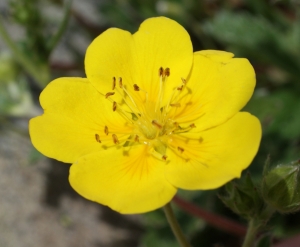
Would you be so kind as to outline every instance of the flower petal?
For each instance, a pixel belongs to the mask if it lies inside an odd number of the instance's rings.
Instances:
[[[252,66],[247,59],[239,58],[234,58],[232,53],[220,51],[208,51],[195,52],[194,59],[194,63],[190,77],[187,83],[187,88],[182,93],[180,100],[181,107],[177,109],[172,109],[171,115],[179,123],[189,124],[194,123],[197,128],[193,129],[195,133],[221,124],[230,118],[245,106],[252,95],[255,85],[255,73]]]
[[[125,31],[115,28],[109,29],[96,38],[88,48],[86,54],[85,63],[86,73],[88,78],[97,89],[104,94],[111,90],[113,77],[122,77],[123,83],[138,106],[137,108],[142,107],[147,95],[149,102],[157,102],[160,84],[159,73],[159,67],[170,68],[170,75],[166,83],[164,92],[164,103],[169,98],[174,87],[180,85],[182,77],[186,78],[190,71],[193,59],[192,46],[189,36],[183,27],[174,21],[164,17],[157,17],[148,19],[142,23],[138,31],[133,35]],[[142,90],[138,92],[133,90],[136,83]]]
[[[166,68],[170,68],[170,75],[165,84],[164,96],[165,102],[169,99],[172,93],[173,88],[181,85],[181,78],[187,78],[191,68],[193,60],[193,50],[190,38],[188,34],[184,28],[176,22],[170,19],[162,17],[148,19],[142,23],[138,31],[133,35],[135,47],[137,54],[137,59],[136,64],[138,73],[137,76],[137,80],[141,87],[147,91],[149,95],[149,101],[156,102],[158,98],[159,84],[158,72],[160,67]]]
[[[164,175],[165,162],[156,160],[152,155],[148,154],[148,147],[143,144],[138,146],[134,146],[127,152],[121,149],[117,150],[109,149],[105,151],[96,153],[82,157],[76,163],[71,166],[69,180],[72,186],[79,194],[88,199],[108,206],[116,211],[127,214],[136,213],[141,213],[153,210],[161,207],[171,200],[177,191],[166,179]]]
[[[179,136],[174,136],[173,140],[171,144],[174,148],[168,151],[167,156],[170,161],[166,167],[166,177],[173,185],[179,188],[192,190],[201,189],[214,189],[224,184],[234,178],[240,177],[242,170],[249,166],[255,155],[258,149],[261,137],[261,128],[259,120],[255,117],[245,112],[238,113],[229,120],[223,124],[214,128],[198,133],[193,133],[183,134]],[[177,146],[183,148],[183,152],[177,150]]]
[[[99,151],[110,146],[115,146],[112,137],[112,133],[115,133],[121,143],[125,141],[131,132],[131,128],[123,117],[112,110],[112,103],[97,91],[86,79],[80,78],[59,78],[50,83],[41,94],[40,98],[40,102],[44,110],[44,114],[30,120],[29,130],[33,145],[42,153],[47,156],[64,162],[71,163],[75,162],[80,156]],[[109,131],[108,136],[103,132],[106,125]],[[101,143],[96,140],[98,134]]]

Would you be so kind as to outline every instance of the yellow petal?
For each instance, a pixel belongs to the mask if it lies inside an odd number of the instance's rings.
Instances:
[[[112,107],[112,103],[97,91],[86,79],[80,78],[61,78],[55,80],[48,85],[42,93],[40,97],[40,102],[44,110],[44,115],[31,119],[29,127],[30,135],[33,145],[42,153],[47,156],[64,162],[71,163],[75,162],[78,158],[89,153],[95,152],[111,146],[115,146],[112,137],[112,133],[116,134],[121,144],[126,140],[131,132],[131,127],[117,112],[113,112]],[[109,132],[108,136],[105,134],[104,129],[107,125]]]
[[[230,118],[244,107],[252,95],[255,85],[255,73],[252,66],[247,59],[239,58],[232,58],[234,54],[221,51],[212,51],[208,50],[195,53],[194,58],[194,63],[190,77],[187,82],[187,88],[182,92],[178,101],[182,106],[169,114],[179,123],[189,124],[194,123],[197,128],[193,129],[195,133],[221,124]]]
[[[174,136],[173,141],[169,144],[173,145],[173,149],[168,151],[167,156],[170,161],[166,167],[166,177],[173,185],[179,188],[192,190],[201,189],[213,189],[223,185],[234,178],[240,177],[242,170],[249,166],[257,152],[261,138],[261,128],[259,120],[255,117],[245,112],[237,113],[237,114],[229,120],[223,124],[214,128],[198,133],[191,134],[191,133]],[[183,148],[183,152],[178,149],[178,147]]]
[[[88,78],[95,87],[102,93],[106,93],[111,90],[113,76],[117,78],[122,77],[123,84],[126,85],[127,90],[137,104],[137,108],[142,107],[147,95],[149,102],[156,102],[158,98],[158,93],[160,85],[159,73],[159,67],[170,68],[170,76],[165,84],[164,103],[169,98],[174,87],[179,86],[181,82],[181,78],[186,78],[190,71],[193,59],[192,46],[188,33],[184,29],[184,28],[174,21],[164,17],[157,17],[148,19],[142,23],[138,31],[133,35],[125,31],[115,28],[109,29],[96,38],[88,48],[86,54],[85,63],[86,73]],[[141,91],[134,91],[134,83],[140,87]]]
[[[156,102],[159,89],[158,71],[160,67],[166,68],[170,68],[170,75],[165,84],[164,95],[165,101],[167,101],[171,95],[173,88],[181,85],[181,78],[187,78],[191,68],[193,59],[193,50],[189,35],[183,27],[173,20],[163,17],[161,17],[148,19],[142,23],[139,30],[134,35],[134,42],[137,53],[137,59],[136,63],[138,72],[137,76],[137,80],[141,87],[146,89],[149,94],[149,101]]]
[[[128,152],[121,150],[114,150],[110,149],[82,157],[76,163],[71,166],[69,180],[72,186],[79,194],[88,199],[108,206],[118,212],[127,214],[148,212],[161,207],[171,200],[177,190],[166,180],[164,174],[165,162],[159,161],[147,152],[147,146],[141,145],[132,147]]]

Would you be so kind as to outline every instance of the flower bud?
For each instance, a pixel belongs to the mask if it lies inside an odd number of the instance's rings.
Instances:
[[[265,174],[262,183],[262,194],[266,202],[276,210],[282,213],[291,213],[300,210],[300,160],[295,161],[288,165],[280,165],[271,170]]]
[[[264,208],[264,204],[262,199],[257,189],[254,185],[249,173],[248,172],[245,179],[241,180],[238,184],[234,182],[231,182],[226,185],[226,188],[228,195],[224,196],[219,196],[223,203],[232,210],[232,211],[241,216],[248,219],[253,218],[258,218],[261,214]]]

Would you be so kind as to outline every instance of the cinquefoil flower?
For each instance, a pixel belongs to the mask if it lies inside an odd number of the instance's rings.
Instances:
[[[261,137],[261,127],[257,118],[245,112],[239,112],[251,97],[255,84],[255,73],[247,59],[233,58],[233,54],[227,52],[207,50],[193,53],[190,37],[183,27],[174,21],[163,17],[146,19],[135,34],[115,28],[109,29],[96,38],[87,49],[85,60],[86,78],[59,78],[50,83],[41,94],[40,101],[45,113],[30,121],[30,135],[34,146],[44,155],[71,164],[69,180],[72,187],[85,198],[106,205],[122,213],[138,213],[150,211],[162,206],[171,200],[178,188],[190,190],[203,190],[217,188],[232,179],[240,176],[242,170],[250,164],[257,151]]]

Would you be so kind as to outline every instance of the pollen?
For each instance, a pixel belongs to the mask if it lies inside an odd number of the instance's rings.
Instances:
[[[183,87],[183,85],[179,86],[181,87],[177,87],[178,92],[179,91],[182,91]]]
[[[165,155],[163,155],[162,158],[165,162],[167,160],[167,156]]]
[[[136,135],[134,140],[135,142],[139,142],[139,137],[140,136]]]
[[[192,128],[196,128],[196,126],[193,122],[192,124],[190,124],[191,129]]]
[[[170,106],[175,107],[180,107],[182,105],[179,103],[172,103],[174,104],[170,104]]]
[[[178,148],[177,148],[180,153],[183,153],[184,151],[184,149],[183,148],[178,146]]]
[[[100,136],[97,134],[95,134],[95,138],[98,143],[101,143]]]
[[[140,91],[140,89],[138,85],[136,84],[133,85],[135,91]]]
[[[163,76],[164,72],[164,70],[161,66],[159,69],[159,76]]]
[[[152,120],[152,125],[153,125],[158,128],[161,129],[163,126],[160,124],[159,124],[157,120]]]
[[[112,90],[115,90],[116,84],[116,79],[117,78],[113,77],[112,86]]]
[[[117,104],[114,100],[113,105],[113,111],[116,111],[117,107]]]
[[[109,133],[109,131],[107,126],[105,126],[104,128],[104,132],[107,136]]]
[[[167,67],[164,71],[164,76],[169,77],[170,75],[170,69],[168,68]]]
[[[123,88],[123,84],[122,79],[123,78],[119,77],[119,87],[122,88]]]
[[[112,134],[112,136],[114,144],[119,144],[120,143],[116,135],[114,134]]]
[[[106,93],[105,97],[108,98],[110,96],[114,95],[116,93],[114,92],[110,92]]]

